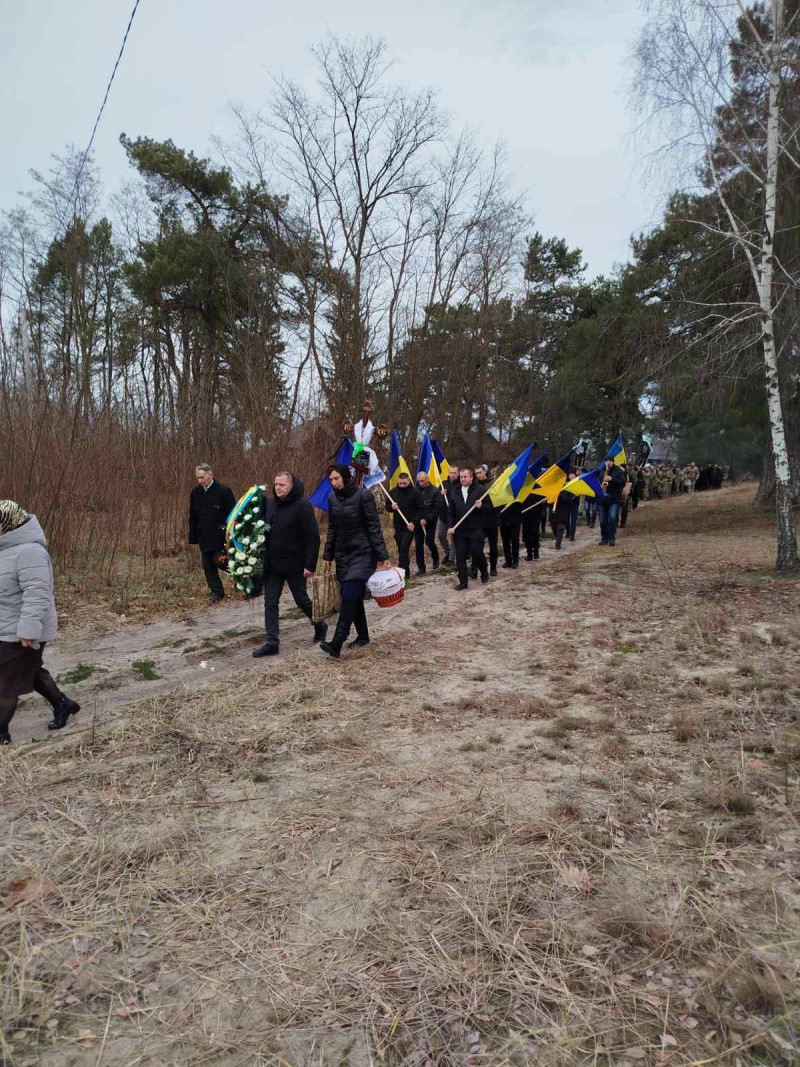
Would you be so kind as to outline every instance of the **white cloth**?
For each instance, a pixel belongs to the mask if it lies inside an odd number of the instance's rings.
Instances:
[[[470,487],[462,485],[461,488],[463,499],[466,504],[467,501]]]
[[[360,443],[366,447],[369,446],[374,433],[374,427],[372,421],[368,420],[365,426],[362,418],[354,427],[354,436],[356,443]]]

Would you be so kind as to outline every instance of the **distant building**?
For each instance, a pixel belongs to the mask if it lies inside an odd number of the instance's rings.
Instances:
[[[487,431],[483,436],[483,448],[481,448],[481,439],[478,432],[469,430],[459,430],[448,443],[445,452],[448,459],[458,464],[475,467],[485,462],[491,467],[505,463],[507,459],[508,447],[501,444],[493,434]]]

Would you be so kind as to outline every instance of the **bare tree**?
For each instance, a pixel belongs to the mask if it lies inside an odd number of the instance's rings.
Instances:
[[[766,4],[748,8],[738,0],[658,0],[637,48],[636,97],[652,119],[670,132],[667,147],[695,175],[699,168],[705,186],[713,191],[721,206],[720,225],[704,224],[729,241],[737,254],[745,258],[753,283],[753,300],[738,307],[708,307],[709,338],[750,322],[758,325],[771,441],[775,469],[778,534],[777,567],[782,570],[798,567],[797,540],[792,505],[792,476],[786,434],[779,362],[792,338],[776,336],[777,313],[784,288],[775,284],[779,275],[794,289],[797,281],[776,253],[776,221],[789,170],[798,169],[796,112],[787,106],[787,86],[796,80],[798,15],[795,3],[787,20],[784,0],[769,0]],[[749,79],[745,92],[741,87],[743,70]]]

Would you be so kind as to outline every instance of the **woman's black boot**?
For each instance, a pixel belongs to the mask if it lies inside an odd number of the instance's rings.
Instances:
[[[17,698],[11,699],[0,700],[0,745],[6,745],[11,743],[11,740],[8,728],[17,707]]]
[[[53,704],[54,718],[48,724],[48,730],[54,731],[62,729],[66,726],[71,715],[76,715],[80,710],[80,705],[66,696],[62,694],[59,701]]]
[[[366,616],[364,600],[356,601],[356,608],[354,614],[354,620],[357,636],[355,640],[349,643],[349,647],[363,647],[370,643],[369,633]]]
[[[354,615],[357,602],[351,601],[343,601],[341,607],[333,637],[330,641],[322,641],[319,646],[321,650],[334,658],[339,658],[342,647],[349,634]]]

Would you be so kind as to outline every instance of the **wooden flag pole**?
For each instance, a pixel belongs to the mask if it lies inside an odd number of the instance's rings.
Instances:
[[[547,503],[548,501],[546,496],[542,496],[538,501],[527,508],[523,509],[522,514],[524,514],[533,509],[537,507],[543,503]]]
[[[392,504],[396,503],[391,497],[389,493],[385,488],[382,481],[379,485],[386,497]],[[408,521],[398,506],[397,508],[397,512],[406,525],[406,526],[410,525]],[[391,509],[394,511],[394,508]]]
[[[488,496],[491,490],[492,486],[480,497],[451,529],[454,531],[471,513],[476,508],[478,503],[482,502],[485,497]]]

